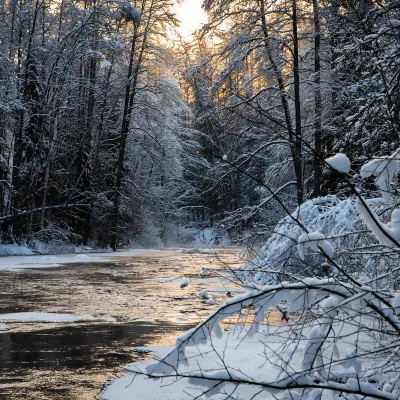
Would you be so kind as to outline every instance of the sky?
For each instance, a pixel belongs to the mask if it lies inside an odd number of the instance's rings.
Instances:
[[[176,6],[174,10],[176,12],[178,19],[182,21],[181,26],[179,30],[180,34],[186,39],[189,39],[194,30],[200,28],[202,24],[206,23],[207,19],[205,14],[201,7],[202,0],[184,0],[180,6]]]

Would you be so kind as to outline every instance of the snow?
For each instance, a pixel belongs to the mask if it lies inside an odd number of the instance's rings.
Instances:
[[[381,190],[384,201],[389,202],[391,196],[390,189],[390,185],[392,181],[393,177],[395,173],[399,168],[400,162],[400,149],[397,149],[392,155],[388,157],[384,157],[377,159],[373,159],[361,167],[360,174],[362,178],[367,178],[373,175],[377,175],[376,183]]]
[[[77,261],[89,261],[90,259],[90,257],[84,254],[80,254],[76,256],[75,259]]]
[[[180,288],[184,288],[188,286],[189,285],[189,281],[185,279],[186,280],[183,280],[180,284]]]
[[[298,268],[288,274],[281,271],[282,264],[293,266],[297,260],[293,255],[296,246],[302,260],[306,259],[305,250],[309,248],[331,259],[334,255],[333,242],[338,251],[366,248],[371,249],[373,245],[363,246],[366,235],[354,235],[354,230],[364,222],[381,244],[390,245],[400,240],[400,209],[394,209],[389,223],[382,223],[375,212],[381,206],[379,202],[349,199],[340,200],[333,196],[309,200],[292,214],[281,221],[257,258],[242,270],[247,280],[243,285],[246,292],[227,300],[198,325],[177,338],[176,346],[154,355],[154,359],[126,367],[127,375],[109,384],[99,398],[105,400],[143,399],[184,400],[191,398],[220,400],[228,398],[255,399],[333,399],[343,392],[346,398],[378,398],[394,400],[398,398],[398,389],[392,390],[391,384],[398,381],[397,370],[383,369],[392,364],[392,350],[399,346],[397,342],[388,332],[399,328],[400,293],[395,293],[396,285],[376,287],[379,280],[357,275],[348,270],[344,273],[339,260],[334,261],[338,273],[333,276],[326,272],[320,277]],[[282,326],[271,325],[265,317],[273,312],[292,313]],[[393,170],[396,166],[393,155],[382,168],[381,163],[368,163],[363,173],[371,173],[370,166]],[[221,321],[237,317],[238,325],[229,324],[223,331]],[[333,164],[343,172],[347,169],[337,160]],[[203,290],[197,294],[203,299],[209,299],[209,294]],[[357,272],[363,269],[361,256],[358,260]],[[348,253],[344,252],[345,268],[349,265]],[[248,384],[238,384],[231,380],[242,380]],[[348,392],[361,391],[360,396]],[[306,265],[302,261],[294,267]],[[382,337],[377,342],[377,331]],[[239,322],[243,314],[246,321]]]
[[[394,309],[394,311],[398,316],[400,313],[400,294],[396,294],[396,295],[392,302],[392,305]]]
[[[0,257],[0,270],[17,270],[35,268],[50,268],[59,267],[65,264],[74,264],[78,262],[85,261],[88,256],[84,255],[68,254],[63,254],[56,257],[45,255],[10,256]],[[149,250],[132,250],[124,252],[113,252],[111,255],[109,252],[101,253],[94,253],[90,255],[90,262],[94,263],[101,262],[111,262],[119,257],[127,257],[144,256],[149,254],[160,253],[160,250],[147,249]],[[82,259],[78,256],[85,256],[85,260]]]
[[[0,321],[5,322],[35,322],[58,323],[70,323],[92,321],[104,321],[111,322],[114,320],[108,319],[102,319],[96,318],[92,316],[80,316],[72,314],[53,313],[41,312],[23,312],[19,313],[0,314]]]
[[[380,35],[378,34],[373,34],[365,36],[365,40],[367,41],[372,40],[374,40],[380,37]]]
[[[140,23],[141,17],[141,13],[139,9],[131,4],[127,1],[121,1],[120,4],[121,11],[123,12],[124,17],[131,21],[132,21],[136,24]]]
[[[319,326],[315,326],[310,332],[306,344],[304,348],[304,357],[302,363],[302,368],[305,370],[311,369],[315,361],[317,367],[321,366],[322,362],[322,357],[320,353],[320,349],[324,340],[324,336]]]
[[[194,248],[191,248],[189,249],[184,249],[183,248],[182,253],[187,254],[207,254],[216,255],[219,253],[218,250],[212,249]]]
[[[178,379],[172,377],[155,380],[134,372],[144,373],[155,364],[153,360],[128,365],[125,369],[127,375],[111,382],[99,396],[100,400],[129,400],[133,399],[148,400],[188,400],[200,395],[212,385],[201,377],[205,376],[215,379],[224,379],[228,377],[227,371],[219,361],[219,357],[224,357],[224,362],[228,369],[230,376],[246,379],[253,379],[267,384],[278,385],[287,378],[288,374],[302,371],[303,358],[306,351],[307,339],[301,339],[296,346],[288,346],[286,339],[290,337],[291,331],[289,326],[280,327],[263,325],[259,332],[250,337],[246,328],[240,327],[233,327],[227,332],[215,332],[208,343],[199,346],[185,347],[184,354],[189,363],[182,363],[179,368],[179,373],[194,377]],[[354,348],[346,343],[357,336],[351,324],[342,324],[334,328],[343,333],[347,333],[347,337],[336,343],[342,350],[351,352]],[[240,385],[235,392],[235,398],[249,399],[259,391],[259,387],[248,385]],[[170,349],[166,348],[149,347],[142,350],[153,351],[155,359],[162,359]],[[277,398],[277,390],[270,389],[254,399],[272,400]],[[313,343],[319,340],[318,326],[311,336],[310,332],[313,328],[304,328],[303,335],[312,337]],[[282,361],[276,354],[283,351],[285,355],[286,368],[280,368]],[[214,393],[211,398],[215,400],[226,399],[226,395]],[[234,386],[228,383],[224,387],[223,392],[233,391]],[[262,348],[268,353],[266,358],[259,346],[260,341],[266,345]],[[335,365],[334,367],[345,376],[349,373]],[[332,399],[325,390],[322,399]],[[323,352],[325,357],[329,356],[330,349]],[[329,343],[333,343],[332,338],[328,338]],[[221,386],[217,389],[221,393]],[[303,397],[308,399],[317,397]],[[317,395],[314,390],[313,396]],[[204,399],[207,397],[198,397]]]
[[[347,174],[350,172],[350,168],[351,164],[349,159],[346,154],[341,153],[339,153],[325,160],[328,165],[340,172]]]
[[[112,66],[111,62],[107,61],[109,60],[103,59],[101,63],[100,62],[100,67],[103,68],[108,68]]]
[[[100,399],[106,400],[126,400],[134,398],[145,400],[183,400],[190,399],[192,394],[198,395],[203,391],[203,387],[198,385],[201,381],[192,380],[190,384],[188,379],[174,382],[176,379],[165,378],[158,381],[149,380],[142,376],[136,376],[133,385],[130,386],[128,382],[131,382],[134,375],[130,372],[126,377],[120,378],[107,387],[106,391],[100,395]],[[249,369],[253,361],[258,361],[260,366],[262,358],[254,352],[254,342],[241,345],[236,351],[229,343],[229,358],[232,360],[233,355],[241,368],[245,367]],[[130,371],[138,369],[143,370],[152,364],[148,361],[143,363],[128,366],[127,370]],[[208,363],[211,368],[216,365],[215,357],[209,355],[200,360],[203,366]],[[220,351],[226,340],[226,334],[219,339],[214,339],[213,343]],[[193,347],[184,351],[188,357],[194,356],[198,359],[197,347]],[[214,377],[223,376],[224,370],[215,371]],[[189,394],[185,395],[184,390],[189,391]],[[204,346],[201,350],[207,350]],[[267,372],[264,368],[262,372]],[[197,383],[197,387],[192,384]],[[189,371],[191,367],[187,367]]]
[[[392,19],[388,21],[388,23],[391,27],[396,28],[400,28],[400,20],[396,19]]]
[[[370,229],[381,244],[390,246],[394,244],[398,244],[400,241],[400,210],[398,209],[393,210],[390,223],[386,224],[382,223],[377,215],[371,208],[367,203],[363,202],[359,199],[357,199],[357,209],[362,219],[369,229]]]
[[[218,247],[222,246],[225,247],[231,245],[228,234],[225,230],[209,227],[203,228],[183,226],[179,226],[177,237],[175,239],[179,243],[186,243],[186,244],[198,247],[203,246],[214,246]]]
[[[31,255],[35,254],[32,250],[25,245],[21,245],[21,246],[15,243],[16,244],[1,244],[0,247],[0,255],[14,256],[19,255]]]
[[[221,285],[223,286],[211,286],[206,288],[206,291],[211,292],[220,292],[224,293],[229,292],[241,292],[245,291],[245,289],[231,286]]]
[[[258,284],[262,284],[275,282],[275,274],[268,271],[282,271],[295,273],[304,269],[304,264],[298,255],[297,246],[299,237],[304,233],[304,229],[292,219],[296,218],[305,226],[309,232],[319,232],[324,235],[334,236],[354,231],[361,222],[357,213],[355,200],[350,198],[342,200],[333,195],[309,200],[295,210],[291,216],[285,216],[276,226],[273,233],[265,245],[259,252],[258,256],[240,270],[247,279]],[[345,246],[354,246],[354,237],[348,236],[329,239],[332,245],[339,249]],[[315,255],[308,254],[304,256],[306,261]]]
[[[206,291],[202,290],[200,292],[199,290],[198,296],[202,299],[206,300],[209,299],[210,296],[209,295]]]
[[[6,325],[2,324],[0,324],[0,331],[4,331],[9,329],[10,328]]]
[[[292,398],[286,388],[296,381],[299,385],[313,383],[313,389],[296,398],[314,398],[323,390],[322,400],[334,398],[326,386],[337,391],[361,389],[364,393],[388,399],[395,399],[396,395],[385,392],[364,381],[371,369],[366,363],[374,363],[370,356],[370,349],[377,343],[373,328],[370,332],[365,327],[372,327],[376,321],[365,313],[362,317],[362,331],[356,323],[356,313],[348,308],[349,302],[360,294],[365,294],[369,287],[357,287],[332,279],[309,278],[303,282],[283,283],[278,285],[255,288],[224,303],[204,321],[178,338],[174,348],[155,350],[155,359],[130,365],[125,370],[128,374],[110,383],[99,397],[104,400],[121,400],[133,398],[160,400],[184,400],[196,397],[203,399],[209,396],[214,399],[224,398],[222,394],[234,390],[236,398],[248,399],[257,397],[260,387],[252,384],[238,386],[228,381],[232,378],[249,382],[260,382],[266,387],[260,399]],[[296,304],[295,309],[303,309],[313,306],[321,309],[319,318],[308,324],[301,320],[282,326],[264,324],[265,312],[285,299],[290,306]],[[222,331],[220,322],[243,309],[247,305],[256,306],[254,323],[230,327],[228,331]],[[325,378],[320,387],[312,380],[312,369]],[[339,317],[339,308],[347,302],[346,318]],[[387,305],[374,302],[374,306],[385,310]],[[399,323],[398,319],[392,315],[392,322]],[[218,390],[213,386],[221,380]],[[148,373],[155,377],[149,380]],[[201,394],[208,390],[207,396]],[[280,396],[286,389],[286,395]]]
[[[298,237],[298,249],[301,259],[303,260],[305,259],[304,254],[304,249],[310,248],[316,251],[322,251],[330,260],[333,256],[333,248],[331,244],[326,240],[326,236],[318,232],[313,232],[311,233],[304,233]]]

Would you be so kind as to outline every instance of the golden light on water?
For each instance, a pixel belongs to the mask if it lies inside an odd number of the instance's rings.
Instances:
[[[208,21],[206,15],[201,7],[202,0],[185,0],[179,5],[175,6],[174,11],[177,17],[181,22],[179,30],[180,35],[186,40],[190,40],[192,35],[194,31],[198,29]]]

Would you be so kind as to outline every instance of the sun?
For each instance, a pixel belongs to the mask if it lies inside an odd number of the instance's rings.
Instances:
[[[178,19],[181,21],[181,25],[178,30],[181,36],[186,40],[190,40],[194,31],[198,29],[207,22],[207,17],[205,13],[201,7],[202,0],[184,0],[180,5],[176,5],[173,10],[176,14]]]

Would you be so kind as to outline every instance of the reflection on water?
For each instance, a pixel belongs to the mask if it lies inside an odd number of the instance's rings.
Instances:
[[[92,398],[108,377],[103,375],[106,371],[128,363],[140,360],[141,356],[131,351],[131,345],[142,346],[157,340],[162,342],[164,337],[168,340],[180,333],[175,330],[173,326],[139,322],[118,324],[95,324],[75,326],[67,326],[30,332],[7,332],[0,335],[0,352],[1,356],[0,365],[0,399],[38,399],[47,394],[50,398],[75,399]],[[183,331],[192,326],[182,326]],[[49,371],[53,376],[49,383]],[[90,391],[92,386],[96,387],[95,391]]]
[[[153,337],[171,332],[171,326],[139,322],[134,323],[112,324],[95,324],[75,326],[64,326],[60,328],[28,332],[6,332],[0,335],[0,373],[6,373],[15,367],[20,371],[32,369],[56,369],[92,367],[98,365],[99,360],[113,364],[117,361],[131,361],[131,355],[113,348],[113,344],[117,342],[119,346],[129,346],[133,343],[138,346],[143,346]],[[191,326],[183,326],[182,329],[189,329]]]
[[[57,399],[80,400],[93,399],[107,380],[112,379],[123,365],[141,359],[144,355],[132,352],[132,346],[161,345],[172,345],[176,337],[196,324],[217,306],[201,302],[197,295],[198,291],[219,284],[202,278],[201,272],[203,268],[222,268],[228,264],[231,269],[243,263],[237,251],[223,251],[218,257],[210,255],[194,255],[168,251],[151,253],[147,256],[123,258],[113,263],[90,263],[71,265],[66,267],[16,271],[1,271],[0,276],[0,313],[28,311],[57,312],[113,318],[118,322],[106,324],[97,322],[77,324],[10,323],[10,331],[0,332],[0,399]],[[200,278],[182,290],[178,282],[168,282],[168,277]],[[222,301],[226,293],[218,291],[218,299]]]

